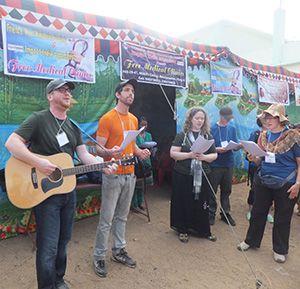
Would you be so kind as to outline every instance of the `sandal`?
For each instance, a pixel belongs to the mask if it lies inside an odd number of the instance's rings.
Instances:
[[[179,236],[180,241],[184,243],[186,243],[190,240],[188,240],[188,235],[183,233],[180,233]]]
[[[213,242],[217,241],[217,237],[215,235],[211,233],[211,235],[207,237],[208,240]]]

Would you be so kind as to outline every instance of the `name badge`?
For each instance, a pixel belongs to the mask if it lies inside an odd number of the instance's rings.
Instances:
[[[221,147],[224,149],[228,144],[228,141],[222,141],[221,143]]]
[[[268,154],[269,155],[265,157],[265,162],[268,163],[276,163],[275,153],[267,152]]]
[[[63,132],[61,133],[56,135],[57,140],[60,146],[61,147],[68,143],[69,143],[69,141],[65,132]]]

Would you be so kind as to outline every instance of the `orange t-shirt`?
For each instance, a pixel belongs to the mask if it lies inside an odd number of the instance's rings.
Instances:
[[[133,114],[129,113],[125,115],[120,113],[115,110],[117,109],[113,109],[107,113],[103,115],[98,124],[97,135],[108,139],[107,140],[105,147],[109,149],[113,148],[115,145],[119,146],[122,144],[124,137],[124,131],[133,130],[138,130],[138,120]],[[115,174],[129,174],[134,172],[134,165],[128,166],[119,166]],[[127,157],[133,154],[134,149],[135,139],[124,149],[122,158]],[[104,161],[108,161],[112,158],[105,158]]]

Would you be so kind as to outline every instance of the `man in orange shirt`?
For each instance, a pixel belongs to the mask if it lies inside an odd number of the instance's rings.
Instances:
[[[134,166],[119,166],[115,174],[108,177],[103,174],[102,193],[102,202],[99,222],[96,235],[94,258],[94,265],[95,273],[101,277],[106,277],[107,273],[105,262],[105,257],[108,250],[108,244],[109,234],[112,226],[113,243],[112,250],[112,260],[123,264],[132,268],[136,268],[136,261],[129,257],[125,249],[126,244],[125,237],[125,231],[126,223],[134,190],[136,179],[134,172]],[[124,150],[120,147],[128,130],[138,130],[138,121],[136,117],[128,111],[134,100],[135,90],[138,84],[136,80],[132,79],[120,83],[115,90],[115,94],[117,101],[116,107],[104,115],[99,121],[97,132],[96,140],[103,147],[97,146],[96,149],[97,153],[107,161],[112,158],[119,159],[124,156],[133,154],[146,160],[150,155],[149,149],[141,150],[133,140]]]

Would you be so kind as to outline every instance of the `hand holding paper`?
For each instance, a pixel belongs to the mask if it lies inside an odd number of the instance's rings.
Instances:
[[[214,142],[214,139],[208,140],[204,139],[203,136],[199,135],[191,147],[191,150],[194,152],[199,153],[203,153],[207,151],[211,146]]]
[[[246,151],[254,156],[260,156],[258,157],[264,156],[268,156],[268,153],[262,150],[255,142],[251,141],[240,141],[240,142],[243,146]]]
[[[231,140],[225,147],[222,147],[222,148],[227,150],[238,149],[240,145],[240,144],[237,143]]]
[[[141,133],[145,127],[143,125],[143,127],[139,129],[141,130],[133,131],[127,131],[127,133],[120,147],[120,148],[125,149],[137,136],[137,135]]]

